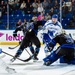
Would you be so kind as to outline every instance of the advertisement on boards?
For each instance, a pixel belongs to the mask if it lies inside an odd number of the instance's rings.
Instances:
[[[17,35],[17,37],[14,37],[13,35],[13,31],[11,30],[4,30],[0,31],[0,42],[4,42],[7,41],[5,42],[14,41],[21,41],[23,38],[24,37],[22,32],[18,32]]]
[[[22,40],[24,36],[23,35],[22,31],[20,31],[17,33],[17,37],[15,38],[13,35],[13,30],[0,30],[0,42],[17,42]],[[65,30],[67,34],[69,34],[74,40],[75,38],[75,30]],[[42,31],[39,31],[37,36],[38,36],[39,39],[42,43]]]

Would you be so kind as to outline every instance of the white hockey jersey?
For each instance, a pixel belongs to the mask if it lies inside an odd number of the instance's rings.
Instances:
[[[48,20],[45,24],[43,28],[43,33],[44,33],[48,34],[51,39],[52,39],[58,35],[60,35],[62,32],[62,26],[60,22],[58,20],[55,24],[51,21],[53,20]]]

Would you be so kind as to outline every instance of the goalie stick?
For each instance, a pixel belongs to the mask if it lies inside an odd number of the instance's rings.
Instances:
[[[15,58],[17,59],[24,62],[27,62],[32,59],[34,55],[31,55],[30,57],[24,60],[19,58]],[[14,57],[14,56],[10,54],[3,51],[2,50],[3,53],[8,55],[12,57]]]

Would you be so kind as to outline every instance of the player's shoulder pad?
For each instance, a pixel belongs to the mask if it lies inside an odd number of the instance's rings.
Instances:
[[[49,24],[52,23],[52,20],[49,20],[44,24],[47,25]]]
[[[61,29],[62,27],[62,26],[60,22],[58,20],[58,25]]]

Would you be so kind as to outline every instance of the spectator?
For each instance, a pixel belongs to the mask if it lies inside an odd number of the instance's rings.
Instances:
[[[24,0],[21,4],[20,9],[22,9],[26,8],[26,4]]]
[[[0,8],[0,20],[2,16],[2,12]]]
[[[54,7],[54,13],[56,14],[60,14],[59,9],[59,7],[55,6]]]
[[[75,14],[75,0],[72,0],[72,10],[74,16]]]
[[[20,4],[18,0],[16,0],[15,3],[15,7],[14,7],[17,11],[20,7]]]
[[[48,0],[48,9],[51,9],[53,6],[52,0]]]
[[[38,2],[38,10],[37,8],[38,12],[38,13],[42,13],[44,10],[44,9],[41,2],[40,1],[40,0]]]
[[[15,1],[13,0],[8,0],[9,5],[13,6],[13,5]]]
[[[14,7],[15,1],[13,0],[8,0],[8,3],[9,5],[11,11],[12,9],[11,13],[14,9]]]
[[[51,17],[49,14],[50,13],[46,13],[45,18],[46,21],[52,18]]]
[[[72,12],[72,2],[71,5],[69,7],[69,12]]]
[[[38,13],[42,13],[44,10],[45,9],[41,6],[38,6]]]
[[[32,3],[31,5],[30,0],[27,0],[27,5],[26,3],[27,7],[27,14],[31,14],[33,10]]]
[[[7,9],[5,5],[2,9],[2,15],[7,14]]]
[[[41,12],[37,18],[38,21],[44,20],[44,16],[43,11],[42,14]]]
[[[59,5],[60,6],[57,0],[55,0],[54,3],[54,8],[55,6],[58,10],[59,9]]]
[[[72,0],[72,5],[75,5],[75,0]]]
[[[21,4],[20,8],[25,14],[26,10],[27,10],[25,1],[24,0]]]
[[[43,8],[46,9],[48,8],[48,2],[45,0],[44,0],[42,4]]]
[[[75,24],[73,20],[70,20],[69,26],[68,24],[66,28],[71,29],[75,28]]]
[[[22,23],[21,19],[19,19],[16,25],[16,27],[20,26]]]
[[[65,3],[62,8],[62,13],[64,14],[61,16],[65,17],[67,13],[68,15],[69,11],[69,10],[67,6],[66,7],[66,3]]]
[[[53,6],[50,10],[49,14],[52,16],[54,14],[54,10]]]
[[[25,25],[27,24],[27,20],[25,18],[24,21],[22,24]]]
[[[63,5],[67,4],[65,5],[67,6],[69,11],[71,11],[72,6],[71,8],[72,4],[71,0],[67,0],[66,2],[64,1]]]
[[[63,2],[66,3],[66,6],[70,7],[72,3],[71,0],[66,1],[68,2]]]
[[[15,0],[16,4],[18,2],[19,4],[20,0]]]
[[[37,21],[37,16],[35,14],[32,18],[33,21]]]
[[[68,2],[63,2],[66,3],[66,7],[67,6],[69,11],[72,11],[72,4],[71,0],[66,1]]]
[[[37,14],[37,9],[38,7],[37,0],[34,0],[33,4],[32,2],[33,9],[33,13],[36,14]]]
[[[42,6],[42,2],[41,4],[40,0],[38,0],[38,6]]]
[[[5,1],[1,1],[1,7],[2,15],[7,14],[7,5],[3,2]]]

